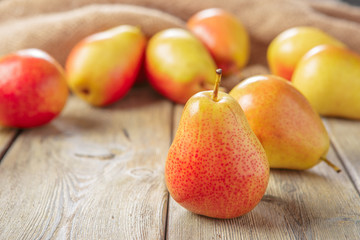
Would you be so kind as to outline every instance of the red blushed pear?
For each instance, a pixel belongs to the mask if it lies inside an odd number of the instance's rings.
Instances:
[[[299,170],[303,170],[311,168],[323,160],[332,165],[325,157],[328,151],[330,142],[328,134],[319,115],[311,106],[305,97],[288,81],[280,77],[272,75],[258,75],[246,79],[233,88],[230,93],[238,102],[244,111],[251,127],[265,149],[271,168],[281,168]],[[336,166],[335,170],[340,171]]]
[[[203,91],[196,94],[189,99],[184,108],[176,134],[168,153],[165,168],[165,178],[167,187],[174,200],[189,211],[202,215],[215,218],[234,218],[245,214],[253,209],[260,201],[266,190],[269,177],[269,166],[265,151],[251,129],[239,104],[229,95],[218,90],[221,75],[221,71],[217,70],[218,76],[214,91]]]
[[[96,106],[106,106],[122,98],[130,89],[134,83],[139,72],[145,50],[146,43],[146,39],[144,35],[138,27],[127,25],[121,25],[121,26],[102,32],[92,35],[79,42],[70,53],[66,63],[66,68],[68,79],[68,85],[75,94],[90,104]]]
[[[334,46],[345,47],[343,43],[321,30],[314,27],[303,26],[301,27],[296,27],[286,30],[273,39],[268,48],[267,55],[268,63],[272,74],[280,76],[288,80],[291,80],[292,75],[298,63],[303,56],[311,49],[316,46],[323,44],[329,44]]]
[[[187,25],[191,32],[193,32],[202,42],[207,48],[213,57],[218,67],[224,70],[223,71],[224,75],[229,75],[240,71],[248,62],[250,50],[250,43],[248,33],[246,29],[240,21],[232,14],[224,10],[217,8],[213,8],[209,9],[206,9],[196,13],[188,20]]]
[[[167,98],[175,102],[183,104],[194,94],[200,91],[211,89],[214,82],[214,74],[216,66],[210,54],[199,40],[192,34],[186,30],[178,28],[172,28],[156,33],[149,41],[146,52],[145,66],[149,82],[158,92]]]
[[[5,56],[0,59],[0,126],[20,128],[27,128],[36,127],[48,123],[60,114],[66,103],[69,93],[65,77],[64,71],[58,62],[49,55],[43,51],[38,49],[25,49]]]

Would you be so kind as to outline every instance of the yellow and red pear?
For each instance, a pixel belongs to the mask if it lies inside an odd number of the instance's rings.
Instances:
[[[168,153],[165,168],[165,178],[168,190],[175,201],[188,210],[195,213],[215,218],[232,218],[240,216],[252,210],[260,201],[267,187],[269,175],[269,166],[265,151],[251,129],[239,104],[229,94],[219,91],[216,84],[215,91],[203,91],[196,94],[189,99],[184,108],[176,134]]]
[[[191,32],[193,32],[202,42],[207,48],[213,57],[218,67],[222,69],[224,75],[229,75],[240,71],[247,63],[249,59],[250,49],[250,44],[248,32],[242,23],[236,16],[229,12],[219,8],[211,8],[200,11],[195,14],[188,20],[187,25]]]
[[[280,77],[272,75],[258,75],[246,79],[233,88],[229,94],[236,99],[243,109],[252,129],[262,144],[266,152],[271,168],[280,168],[302,170],[313,167],[326,157],[330,142],[328,134],[318,113],[312,107],[305,97],[288,81]]]
[[[0,126],[23,128],[37,127],[45,124],[51,121],[60,114],[66,103],[69,92],[66,82],[64,71],[58,62],[47,53],[39,49],[23,49],[0,58]]]
[[[143,33],[138,27],[127,25],[123,25],[101,32],[92,35],[82,40],[71,50],[66,63],[66,70],[70,89],[78,96],[90,104],[96,106],[106,106],[124,97],[134,83],[138,75],[145,51],[146,39]]]
[[[186,30],[178,28],[171,28],[159,32],[150,39],[147,47],[145,65],[149,82],[158,92],[167,98],[175,102],[183,104],[193,95],[198,92],[210,89],[214,83],[214,74],[216,66],[210,54],[199,40],[192,34]]]
[[[307,53],[300,61],[294,73],[292,80],[295,87],[302,92],[318,113],[324,116],[331,116],[355,119],[360,119],[360,55],[348,49],[338,47],[329,45],[322,45],[314,48]]]
[[[304,55],[311,49],[316,46],[324,44],[328,44],[341,47],[345,47],[345,45],[341,42],[320,29],[314,27],[306,26],[299,27],[295,27],[288,29],[281,33],[275,38],[271,42],[268,48],[267,55],[268,63],[272,74],[280,76],[290,81],[292,76],[297,64]]]

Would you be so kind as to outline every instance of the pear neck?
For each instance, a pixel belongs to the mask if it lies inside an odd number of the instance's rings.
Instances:
[[[223,69],[217,69],[216,72],[216,79],[213,92],[212,96],[212,100],[216,102],[219,101],[218,97],[219,87],[221,82],[222,70]]]

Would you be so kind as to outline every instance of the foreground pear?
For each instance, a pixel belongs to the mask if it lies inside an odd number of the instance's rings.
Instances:
[[[68,84],[73,93],[92,105],[101,107],[111,104],[125,96],[135,82],[144,56],[146,41],[146,37],[138,27],[127,25],[120,25],[120,26],[101,32],[92,35],[82,40],[71,50],[66,63],[66,68]]]
[[[302,92],[319,114],[326,116],[331,116],[355,119],[360,119],[360,55],[343,48],[327,45],[323,45],[314,48],[301,59],[294,73],[292,80],[294,86]]]
[[[303,95],[288,81],[280,77],[272,75],[258,75],[246,79],[233,88],[230,93],[240,104],[243,109],[251,127],[262,144],[266,152],[271,168],[280,168],[302,170],[311,168],[325,158],[330,144],[329,137],[320,117]]]
[[[218,83],[213,91],[206,91],[200,92],[191,97],[184,107],[179,126],[172,144],[169,150],[165,168],[165,178],[168,190],[175,201],[185,208],[192,212],[214,218],[234,218],[251,211],[259,202],[264,194],[267,187],[269,175],[269,166],[265,151],[251,129],[239,104],[229,95],[223,92],[218,92]]]

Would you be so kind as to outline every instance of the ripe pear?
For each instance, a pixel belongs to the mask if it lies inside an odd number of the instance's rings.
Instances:
[[[296,27],[286,30],[273,39],[268,48],[267,55],[268,63],[272,74],[280,76],[288,80],[291,80],[292,75],[297,64],[301,58],[303,56],[311,49],[316,46],[320,45],[325,44],[333,45],[341,47],[346,47],[343,43],[318,28],[306,26]]]
[[[141,65],[145,51],[146,39],[143,33],[138,27],[127,25],[123,25],[98,33],[92,35],[82,40],[71,50],[66,63],[66,70],[68,78],[68,85],[75,94],[90,104],[96,106],[106,106],[122,98],[128,92],[135,81]]]
[[[165,168],[165,178],[168,190],[175,201],[185,208],[192,212],[214,218],[234,218],[251,211],[259,202],[264,194],[267,187],[269,175],[269,164],[263,147],[251,129],[239,104],[229,94],[222,92],[218,92],[219,79],[213,91],[202,91],[191,97],[185,105],[175,137],[169,150]]]
[[[211,8],[200,11],[195,14],[188,20],[187,25],[191,32],[193,32],[202,42],[207,48],[213,57],[218,67],[222,69],[224,75],[229,75],[240,71],[247,63],[249,59],[250,49],[250,42],[248,32],[242,23],[231,13],[218,8]]]
[[[292,79],[294,86],[302,92],[319,114],[326,116],[333,116],[354,119],[360,119],[360,55],[357,54],[347,49],[328,45],[323,45],[314,48],[301,59],[295,71]]]
[[[317,164],[326,156],[330,143],[328,134],[319,115],[311,106],[305,97],[288,81],[280,77],[273,75],[258,75],[246,79],[233,88],[230,93],[239,103],[243,109],[252,129],[262,144],[266,152],[271,168],[278,168],[302,170],[310,168]]]
[[[200,91],[211,89],[214,83],[214,74],[216,67],[215,63],[210,54],[199,40],[187,30],[176,28],[170,28],[157,33],[150,39],[146,51],[145,66],[149,82],[158,92],[169,99],[178,103],[185,104],[188,99],[194,94]]]
[[[64,70],[61,66],[55,59],[45,52],[39,49],[23,49],[7,55],[0,58],[0,126],[20,128],[29,128],[43,125],[51,121],[61,113],[66,103],[69,92],[66,82]]]

